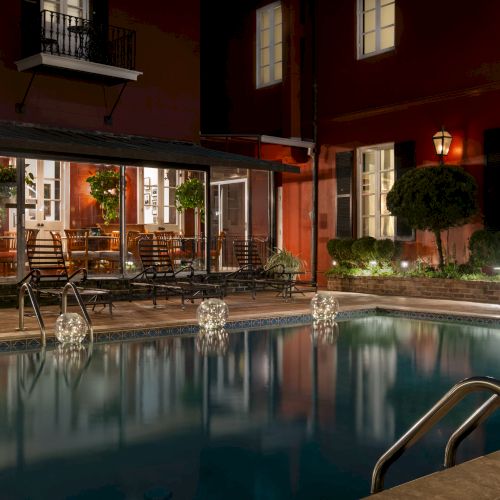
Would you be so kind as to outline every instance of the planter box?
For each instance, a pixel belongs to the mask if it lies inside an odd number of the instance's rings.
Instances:
[[[356,277],[336,278],[328,278],[328,290],[384,295],[405,296],[428,298],[459,300],[500,304],[500,282],[476,281],[468,281],[448,279],[430,278],[380,277]]]

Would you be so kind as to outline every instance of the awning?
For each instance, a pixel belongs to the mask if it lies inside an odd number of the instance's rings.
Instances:
[[[121,135],[104,132],[50,127],[39,125],[0,121],[0,156],[23,156],[29,158],[38,158],[78,162],[111,164],[133,166],[154,166],[187,169],[223,167],[298,173],[300,169],[294,166],[206,148],[194,143],[131,135]]]

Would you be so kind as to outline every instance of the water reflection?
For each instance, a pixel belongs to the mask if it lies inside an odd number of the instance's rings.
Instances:
[[[140,342],[100,344],[68,352],[59,349],[0,355],[0,482],[8,498],[59,498],[86,487],[100,488],[111,477],[125,498],[142,498],[142,493],[158,484],[175,493],[173,498],[231,498],[235,487],[273,488],[288,494],[283,497],[321,498],[322,488],[343,491],[342,498],[357,498],[368,494],[371,469],[380,453],[457,381],[471,375],[500,376],[497,360],[500,349],[499,330],[378,317],[342,322],[329,331],[312,330],[307,326],[260,332],[222,333],[215,337],[162,338]],[[50,481],[45,469],[52,470],[55,464],[63,465],[71,481]],[[469,450],[475,453],[484,448],[487,434],[478,431]],[[444,425],[451,433],[453,422]],[[359,479],[353,486],[353,474]]]

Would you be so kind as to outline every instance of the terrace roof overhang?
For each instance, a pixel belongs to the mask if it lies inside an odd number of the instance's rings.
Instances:
[[[184,169],[207,170],[213,167],[219,167],[299,173],[300,169],[296,166],[258,159],[247,156],[210,149],[194,143],[133,135],[123,135],[97,131],[49,127],[41,125],[13,122],[0,121],[0,155],[92,163],[114,164],[132,166],[153,166]]]

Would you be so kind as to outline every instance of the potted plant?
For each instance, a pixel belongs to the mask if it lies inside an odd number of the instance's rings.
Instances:
[[[201,224],[204,220],[204,185],[199,179],[195,178],[185,180],[181,185],[177,186],[175,197],[176,205],[176,209],[181,212],[187,209],[193,209],[197,212],[198,226],[198,235],[201,231]]]
[[[0,197],[5,198],[10,198],[16,195],[17,171],[15,166],[11,165],[0,165]],[[25,177],[25,182],[27,185],[34,186],[34,177],[32,173],[28,173]]]
[[[117,219],[119,214],[119,202],[120,172],[112,168],[99,168],[93,175],[88,177],[86,181],[90,186],[90,193],[97,202],[101,210],[103,221],[106,226]]]
[[[277,249],[268,259],[265,265],[265,269],[271,269],[277,266],[282,266],[284,273],[299,273],[305,271],[305,261],[284,248],[282,249]]]

